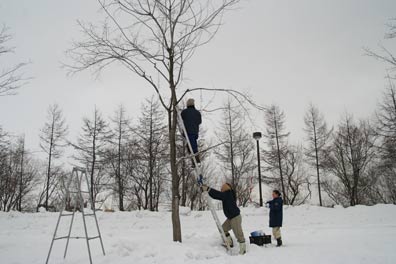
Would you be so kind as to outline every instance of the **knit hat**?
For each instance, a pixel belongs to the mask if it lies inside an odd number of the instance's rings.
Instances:
[[[193,98],[190,98],[188,99],[186,105],[187,103],[187,107],[192,106],[196,105],[195,104],[195,102]]]

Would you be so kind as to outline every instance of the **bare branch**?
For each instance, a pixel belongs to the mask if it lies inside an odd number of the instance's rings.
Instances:
[[[20,70],[25,67],[28,63],[19,63],[15,65],[1,70],[0,71],[0,96],[15,95],[18,88],[26,84],[26,82],[31,78],[26,78]],[[12,36],[7,33],[8,28],[6,26],[2,26],[0,30],[0,56],[15,52],[13,47],[7,47],[5,44],[12,39]]]

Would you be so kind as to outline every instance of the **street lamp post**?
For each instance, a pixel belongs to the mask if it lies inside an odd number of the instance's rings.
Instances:
[[[262,191],[261,174],[260,156],[259,141],[260,140],[262,136],[261,132],[255,132],[253,133],[253,137],[256,141],[257,145],[257,153],[258,165],[258,169],[259,187],[260,205],[261,208],[263,205]]]

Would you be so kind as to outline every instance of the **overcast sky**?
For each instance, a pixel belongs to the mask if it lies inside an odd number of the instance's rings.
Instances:
[[[274,103],[279,104],[286,114],[287,126],[295,143],[303,139],[303,116],[309,102],[316,104],[325,115],[330,124],[335,124],[346,110],[358,118],[372,116],[385,85],[386,65],[364,55],[363,46],[377,49],[380,42],[391,48],[394,42],[382,40],[389,19],[396,16],[396,0],[302,0],[243,0],[239,9],[226,15],[223,26],[213,41],[197,51],[187,67],[186,76],[189,80],[184,86],[207,86],[219,88],[231,88],[249,92],[257,102],[263,105]],[[82,117],[91,115],[95,105],[107,116],[121,103],[125,104],[131,117],[136,118],[143,100],[152,94],[152,88],[131,73],[119,67],[113,67],[102,74],[97,80],[87,72],[69,78],[60,66],[60,62],[65,60],[64,52],[73,40],[81,36],[75,20],[94,21],[101,17],[96,0],[0,0],[0,23],[6,24],[14,38],[10,44],[16,47],[16,54],[0,59],[1,67],[23,61],[32,61],[26,69],[26,74],[33,77],[29,84],[22,88],[17,96],[0,97],[0,125],[7,131],[26,134],[26,145],[33,150],[37,150],[39,145],[38,132],[45,122],[46,110],[49,104],[56,102],[62,107],[71,131],[71,140],[79,132]],[[215,127],[216,118],[208,117],[204,124],[205,128],[210,130]],[[263,129],[263,116],[254,116],[257,130]],[[224,98],[218,93],[215,103],[220,104]]]

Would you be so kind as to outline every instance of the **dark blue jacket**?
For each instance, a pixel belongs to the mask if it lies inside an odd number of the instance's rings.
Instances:
[[[271,227],[280,227],[282,226],[283,218],[283,201],[281,197],[279,197],[269,201],[268,200],[270,210],[269,225]]]
[[[196,110],[194,106],[190,106],[188,107],[182,111],[181,115],[188,134],[192,134],[197,135],[199,134],[199,126],[202,122],[200,111]]]
[[[213,199],[220,200],[222,201],[223,211],[225,215],[228,219],[231,219],[239,215],[240,215],[240,209],[237,207],[236,200],[235,192],[232,190],[230,190],[223,192],[218,191],[214,189],[210,189],[209,194]]]

